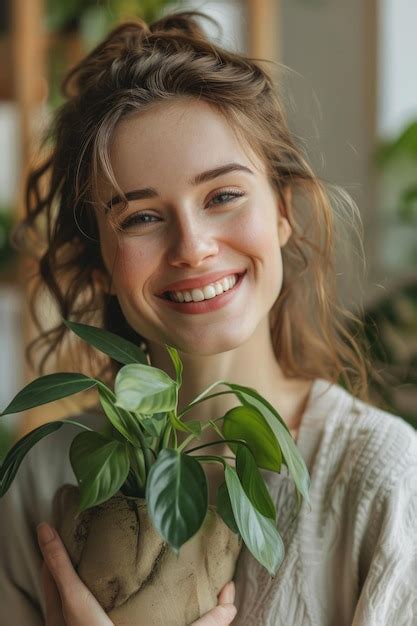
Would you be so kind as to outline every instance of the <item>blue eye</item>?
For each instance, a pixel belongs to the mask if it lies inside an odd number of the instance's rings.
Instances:
[[[152,218],[159,219],[158,217],[152,214],[143,211],[135,214],[129,217],[121,224],[120,228],[123,230],[127,230],[131,227],[137,225],[141,226],[145,226],[149,225],[153,223]],[[225,204],[245,195],[246,194],[242,192],[230,191],[222,191],[216,195],[210,200],[209,205],[212,204],[217,205],[221,204]],[[213,201],[219,199],[221,200],[218,203]],[[224,200],[221,198],[227,198]],[[150,218],[149,222],[147,218]]]
[[[235,192],[223,191],[215,196],[211,199],[209,204],[213,203],[213,201],[219,198],[226,197],[232,198],[235,199],[244,195],[246,195],[242,192]],[[228,202],[231,200],[228,200],[220,202],[220,204],[225,204],[223,203]]]

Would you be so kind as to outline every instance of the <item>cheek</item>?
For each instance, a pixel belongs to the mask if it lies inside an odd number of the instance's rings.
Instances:
[[[251,259],[255,280],[267,299],[273,303],[280,293],[282,286],[283,273],[281,249],[279,240],[277,219],[274,207],[265,202],[262,208],[258,211],[254,211],[247,215],[237,226],[234,236],[239,249]]]
[[[273,216],[269,207],[265,207],[265,210],[253,211],[249,212],[245,215],[234,226],[233,231],[233,235],[235,242],[239,243],[239,247],[247,253],[263,262],[270,260],[276,264],[276,260],[281,257],[277,226]]]
[[[154,270],[157,262],[154,254],[151,254],[147,251],[145,246],[141,246],[133,237],[131,240],[125,240],[119,243],[114,268],[114,274],[115,280],[119,286],[125,287],[131,289],[136,288],[144,283]]]
[[[147,276],[152,272],[156,262],[155,250],[151,252],[134,237],[128,238],[117,237],[115,233],[106,231],[101,234],[101,251],[104,262],[108,272],[112,277],[112,284],[121,294],[123,290],[130,290],[146,281]]]

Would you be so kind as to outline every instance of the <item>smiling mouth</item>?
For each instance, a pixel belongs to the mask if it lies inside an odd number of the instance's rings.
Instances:
[[[221,296],[236,288],[236,287],[241,281],[242,277],[246,274],[246,270],[243,272],[235,274],[236,280],[235,284],[230,288],[215,296],[211,298],[204,298],[204,300],[196,301],[192,300],[179,302],[173,299],[170,292],[164,292],[160,297],[171,302],[174,302],[178,304],[185,304],[183,305],[192,304],[197,304],[209,301],[214,300],[220,296]],[[197,288],[201,291],[203,289]],[[186,290],[190,292],[193,290]]]

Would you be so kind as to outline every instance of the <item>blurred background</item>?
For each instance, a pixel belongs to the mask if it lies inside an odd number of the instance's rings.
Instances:
[[[149,22],[172,10],[192,7],[218,19],[224,32],[210,31],[207,21],[201,22],[208,35],[226,47],[283,65],[281,88],[291,126],[316,171],[325,181],[343,186],[358,204],[364,226],[367,267],[362,290],[353,279],[361,270],[355,255],[351,254],[349,271],[341,265],[339,287],[344,303],[356,312],[363,305],[366,334],[378,376],[372,382],[372,392],[376,404],[417,426],[417,79],[415,67],[417,44],[413,26],[417,23],[417,4],[412,0],[227,0],[219,1],[103,0],[0,0],[0,409],[5,407],[18,390],[37,375],[29,369],[24,356],[25,345],[34,335],[27,308],[26,267],[9,243],[10,229],[23,213],[24,182],[29,166],[36,162],[38,141],[53,112],[61,102],[60,83],[65,72],[120,21],[139,15]],[[78,396],[25,413],[0,420],[0,458],[16,437],[52,418],[57,419],[80,407]],[[49,303],[45,303],[45,316],[52,315]]]

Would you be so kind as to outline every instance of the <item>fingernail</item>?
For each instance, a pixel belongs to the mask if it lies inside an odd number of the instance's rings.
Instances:
[[[44,545],[48,543],[55,538],[55,533],[52,527],[43,522],[37,525],[37,534],[39,543]]]

